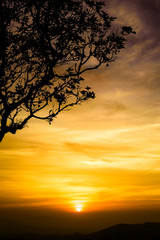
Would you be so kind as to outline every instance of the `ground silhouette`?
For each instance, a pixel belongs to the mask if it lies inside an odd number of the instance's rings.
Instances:
[[[6,240],[160,240],[160,223],[153,223],[147,222],[143,224],[122,224],[116,225],[94,233],[88,234],[83,234],[77,233],[70,235],[58,235],[52,234],[54,235],[31,234],[11,235],[9,235],[1,236],[1,239]]]

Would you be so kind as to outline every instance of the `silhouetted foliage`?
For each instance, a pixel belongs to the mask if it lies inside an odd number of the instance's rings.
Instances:
[[[56,115],[63,110],[87,100],[95,98],[95,93],[88,86],[83,89],[80,83],[85,80],[81,75],[85,72],[91,70],[96,69],[103,64],[107,65],[114,60],[118,52],[123,48],[128,34],[134,33],[131,27],[124,26],[119,30],[113,31],[111,25],[115,18],[108,15],[103,9],[104,3],[99,1],[91,0],[0,0],[0,100],[0,142],[5,134],[9,132],[15,134],[17,130],[24,128],[29,120],[33,118],[44,120],[51,123]],[[45,111],[43,109],[47,107]]]

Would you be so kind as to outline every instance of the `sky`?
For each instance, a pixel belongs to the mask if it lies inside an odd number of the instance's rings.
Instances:
[[[129,37],[126,47],[119,55],[117,59],[108,68],[102,67],[95,71],[85,74],[86,84],[92,87],[96,94],[96,99],[89,101],[62,113],[56,118],[51,126],[44,122],[32,120],[28,127],[14,135],[8,134],[0,145],[0,233],[37,232],[47,233],[56,232],[89,232],[101,229],[121,222],[134,223],[149,221],[160,222],[160,183],[160,71],[160,33],[159,29],[160,17],[160,0],[107,0],[106,5],[106,10],[109,14],[117,17],[116,23],[123,25],[131,25],[137,34]]]

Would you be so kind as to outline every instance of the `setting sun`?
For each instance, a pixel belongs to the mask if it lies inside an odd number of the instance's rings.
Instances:
[[[82,208],[81,207],[77,207],[76,210],[77,212],[81,212],[82,210]]]
[[[81,212],[83,209],[82,210],[82,205],[77,205],[76,204],[75,209],[77,212]]]

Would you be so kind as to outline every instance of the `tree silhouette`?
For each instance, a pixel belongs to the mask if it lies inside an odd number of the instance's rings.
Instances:
[[[100,65],[105,64],[108,66],[110,62],[114,61],[118,52],[123,48],[128,34],[134,33],[131,27],[123,26],[118,30],[113,31],[112,24],[115,18],[110,16],[103,10],[104,2],[92,0],[8,0],[1,0],[0,5],[0,102],[0,142],[8,131],[14,135],[17,130],[23,129],[31,118],[41,119],[51,123],[56,115],[60,112],[82,102],[95,97],[95,93],[87,86],[82,88],[81,84],[84,80],[82,73],[90,70],[97,69]]]

